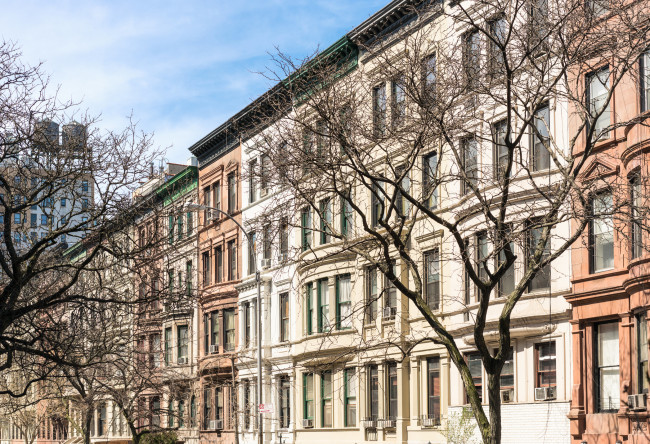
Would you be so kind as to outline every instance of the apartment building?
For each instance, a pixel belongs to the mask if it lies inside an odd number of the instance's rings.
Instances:
[[[587,128],[581,131],[574,155],[580,156],[592,143],[594,154],[579,177],[589,199],[587,211],[592,215],[578,245],[572,250],[572,292],[566,298],[572,305],[571,331],[573,344],[572,400],[570,413],[572,442],[649,442],[647,406],[648,378],[647,357],[648,353],[647,308],[649,303],[647,289],[647,239],[645,229],[647,176],[646,146],[650,134],[643,121],[648,110],[647,69],[650,55],[640,49],[641,54],[629,72],[621,73],[616,63],[608,60],[594,60],[578,74],[579,85],[589,98],[585,105],[593,114],[602,111],[593,124],[593,136]],[[603,109],[596,100],[611,93],[612,98]],[[568,124],[572,133],[580,131],[574,119]]]
[[[206,208],[198,213],[198,249],[199,259],[198,272],[199,335],[199,363],[200,395],[199,412],[200,442],[205,443],[234,443],[237,428],[234,413],[237,409],[235,393],[237,373],[236,369],[237,349],[239,338],[237,325],[239,316],[236,285],[240,283],[242,274],[241,259],[242,232],[240,228],[242,203],[241,192],[241,150],[240,141],[234,129],[235,122],[231,119],[190,147],[190,151],[199,159],[199,203]]]

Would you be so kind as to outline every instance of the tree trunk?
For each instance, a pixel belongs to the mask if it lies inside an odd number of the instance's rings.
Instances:
[[[90,444],[91,440],[91,431],[93,415],[93,409],[89,409],[84,413],[83,424],[83,434],[84,444]]]
[[[489,412],[489,418],[490,426],[488,431],[489,435],[487,436],[483,435],[483,440],[485,444],[500,444],[501,440],[501,411],[500,388],[500,375],[488,374],[488,390]]]

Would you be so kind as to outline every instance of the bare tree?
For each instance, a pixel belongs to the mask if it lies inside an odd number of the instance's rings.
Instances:
[[[511,348],[511,320],[514,309],[531,284],[572,247],[586,246],[589,223],[608,217],[615,219],[614,227],[627,237],[630,209],[628,178],[591,175],[608,156],[601,143],[610,132],[644,120],[645,114],[626,121],[610,119],[609,104],[619,83],[638,81],[638,62],[650,35],[648,3],[612,0],[607,2],[506,0],[473,2],[405,2],[401,8],[410,8],[400,29],[355,42],[361,52],[359,66],[353,70],[354,52],[327,53],[301,61],[280,52],[275,58],[278,69],[269,75],[279,84],[264,97],[261,120],[254,151],[272,166],[246,173],[286,192],[275,194],[268,213],[259,219],[260,226],[287,220],[302,233],[302,246],[292,256],[302,268],[325,261],[352,261],[375,268],[417,308],[431,330],[425,339],[443,345],[460,374],[484,443],[501,442],[500,374]],[[464,310],[473,325],[473,339],[488,377],[489,420],[467,364],[439,307]],[[427,299],[424,255],[415,238],[439,231],[443,241],[438,261],[458,264],[457,286],[444,289],[442,296]],[[507,287],[500,285],[517,263],[524,264],[517,280]],[[481,254],[476,255],[476,233],[484,233]],[[468,309],[467,296],[475,291],[477,308]],[[640,203],[634,207],[640,222],[647,211]],[[317,248],[314,236],[325,240],[326,248]],[[614,194],[611,200],[598,193],[605,189]]]
[[[129,224],[132,193],[153,168],[151,163],[160,153],[152,148],[149,134],[140,134],[132,122],[122,131],[101,130],[97,128],[98,120],[81,113],[76,103],[60,100],[41,65],[27,66],[22,63],[20,50],[13,43],[3,42],[0,46],[0,98],[0,227],[2,231],[0,250],[0,372],[30,360],[41,367],[25,385],[2,390],[12,396],[23,396],[35,380],[42,380],[51,374],[56,365],[69,365],[68,353],[74,346],[72,337],[67,334],[66,306],[90,302],[125,302],[120,295],[110,291],[85,293],[76,285],[85,273],[95,273],[120,261],[125,267],[138,249],[128,238],[116,239],[113,235]],[[64,254],[75,243],[78,249]],[[60,132],[58,122],[65,123]]]

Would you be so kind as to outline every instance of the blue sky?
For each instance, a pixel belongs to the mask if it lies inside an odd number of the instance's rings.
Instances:
[[[16,42],[22,49],[25,63],[44,62],[53,84],[60,85],[62,97],[81,101],[91,115],[101,115],[100,126],[116,130],[125,126],[131,112],[142,131],[155,134],[154,141],[157,146],[168,147],[167,161],[184,163],[190,155],[187,148],[270,87],[271,83],[258,73],[271,66],[270,55],[277,47],[294,57],[304,57],[319,48],[324,49],[386,4],[389,0],[349,0],[147,1],[60,1],[24,0],[13,3],[0,14],[0,28],[3,39]]]

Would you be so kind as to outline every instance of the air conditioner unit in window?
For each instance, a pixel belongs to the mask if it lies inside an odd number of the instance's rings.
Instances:
[[[179,357],[177,361],[177,364],[180,365],[184,365],[188,364],[188,358],[186,357]]]
[[[262,188],[260,191],[260,196],[263,197],[267,195],[268,193],[268,189],[266,188]]]
[[[288,259],[288,253],[281,253],[278,257],[278,262],[281,263],[285,263]]]
[[[214,426],[213,429],[216,430],[221,430],[225,427],[223,427],[224,420],[222,419],[218,419],[210,422],[214,422]]]
[[[430,417],[427,415],[422,415],[421,418],[421,426],[424,427],[435,427],[440,425],[440,418],[434,417]]]
[[[263,269],[267,269],[270,268],[271,264],[271,259],[269,258],[265,258],[261,260],[261,265]]]
[[[304,419],[303,418],[302,423],[303,428],[313,428],[313,419]]]
[[[211,354],[215,354],[219,352],[218,345],[214,344],[209,346],[209,353]]]
[[[382,314],[383,319],[390,319],[395,317],[397,310],[397,308],[395,307],[387,307],[383,308],[383,316]]]
[[[504,403],[509,403],[514,401],[514,388],[508,388],[510,389],[506,389],[500,390],[501,402]]]
[[[629,395],[628,398],[627,403],[629,410],[636,411],[643,411],[647,410],[647,395],[644,393],[639,394]]]
[[[541,387],[539,388],[535,388],[535,401],[543,401],[552,400],[556,398],[556,387]]]

